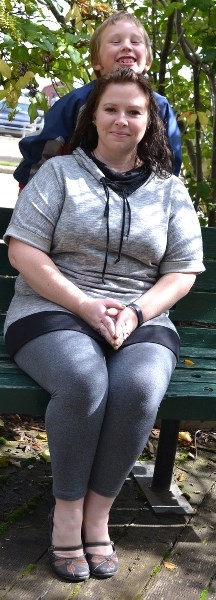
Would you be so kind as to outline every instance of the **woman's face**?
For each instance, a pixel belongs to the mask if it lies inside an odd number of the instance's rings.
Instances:
[[[102,95],[94,116],[94,124],[96,125],[98,136],[98,148],[114,153],[127,153],[134,149],[144,136],[148,123],[148,117],[149,113],[147,96],[136,83],[128,82],[124,83],[110,83]]]

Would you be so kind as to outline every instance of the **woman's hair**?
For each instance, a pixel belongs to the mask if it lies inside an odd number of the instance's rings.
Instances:
[[[107,27],[112,26],[121,21],[127,21],[131,23],[137,27],[141,32],[143,36],[144,42],[146,46],[146,64],[149,68],[151,66],[153,58],[151,44],[149,37],[147,32],[140,22],[134,15],[129,13],[126,11],[120,11],[112,14],[99,26],[97,27],[90,40],[90,51],[91,63],[92,65],[97,63],[99,59],[99,54],[100,50],[101,40],[103,33]],[[100,71],[95,71],[96,77],[101,78]]]
[[[164,124],[159,114],[158,107],[154,98],[150,83],[144,75],[134,73],[134,71],[127,67],[122,67],[96,80],[95,85],[79,115],[76,129],[71,140],[71,147],[72,151],[79,146],[81,146],[91,151],[97,147],[98,141],[98,135],[96,127],[94,123],[94,116],[103,95],[110,84],[120,84],[124,85],[128,83],[136,84],[147,99],[147,103],[149,114],[148,124],[144,135],[137,147],[137,156],[144,164],[145,168],[149,169],[160,177],[165,177],[172,172],[172,153],[167,140]]]

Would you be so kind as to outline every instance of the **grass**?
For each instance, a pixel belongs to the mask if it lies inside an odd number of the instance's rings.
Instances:
[[[30,511],[35,510],[40,500],[40,496],[32,496],[34,497],[30,497],[26,502],[25,505],[12,511],[11,511],[3,516],[3,520],[0,524],[0,533],[4,533],[11,523],[18,520],[22,518]]]
[[[0,163],[0,165],[5,166],[14,167],[14,168],[18,166],[19,163],[17,162],[13,162],[5,161],[1,160]]]

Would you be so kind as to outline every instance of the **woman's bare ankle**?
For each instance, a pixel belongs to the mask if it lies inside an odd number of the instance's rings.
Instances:
[[[56,501],[53,519],[52,545],[58,547],[65,548],[65,550],[57,550],[55,551],[58,556],[68,557],[70,558],[84,555],[83,554],[82,542],[81,535],[81,531],[83,515],[83,499],[76,501],[64,501],[56,499]],[[72,550],[66,550],[66,548],[77,547],[79,548]]]
[[[106,556],[110,555],[112,552],[112,545],[110,539],[108,528],[109,514],[114,498],[105,497],[97,494],[91,490],[89,490],[84,502],[83,521],[83,534],[85,550],[91,554],[98,554]],[[93,546],[85,546],[85,543],[97,543],[101,542],[101,545]],[[103,545],[104,542],[110,542],[108,545]]]

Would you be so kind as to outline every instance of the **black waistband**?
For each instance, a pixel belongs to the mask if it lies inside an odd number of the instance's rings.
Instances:
[[[108,344],[99,334],[80,318],[75,315],[61,311],[45,311],[33,314],[18,320],[11,325],[8,329],[5,336],[5,342],[12,359],[18,350],[25,344],[37,337],[50,332],[60,330],[74,330],[87,335],[93,338],[101,344]],[[134,330],[128,338],[124,342],[122,347],[137,343],[146,342],[156,343],[164,346],[170,349],[176,355],[177,361],[179,356],[179,338],[176,332],[168,327],[157,325],[145,325]]]

